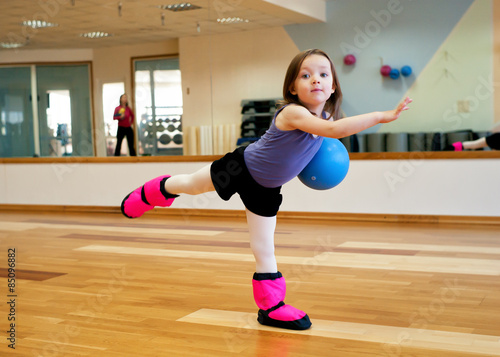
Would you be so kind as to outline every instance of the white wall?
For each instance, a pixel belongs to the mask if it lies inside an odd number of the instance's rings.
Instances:
[[[481,216],[500,216],[498,181],[500,176],[500,159],[446,160],[420,160],[416,153],[414,160],[353,160],[347,177],[338,187],[327,191],[315,191],[307,188],[295,178],[283,187],[284,200],[281,211],[387,214]],[[190,173],[210,163],[204,162],[166,163],[94,163],[60,164],[0,164],[0,204],[66,205],[75,206],[119,206],[124,196],[147,180],[163,174]],[[234,197],[228,202],[224,202],[214,193],[197,196],[184,195],[176,200],[173,207],[180,208],[241,210],[243,207],[238,197]]]
[[[7,179],[6,166],[0,164],[0,202],[6,202],[7,198]]]
[[[265,99],[281,97],[283,82],[289,62],[297,54],[298,49],[282,27],[276,27],[263,30],[248,31],[210,36],[202,36],[183,38],[179,40],[180,56],[180,66],[182,73],[183,96],[184,104],[183,126],[237,124],[241,124],[241,99]]]

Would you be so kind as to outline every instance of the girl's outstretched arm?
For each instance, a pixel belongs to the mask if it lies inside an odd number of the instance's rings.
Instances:
[[[326,137],[341,138],[349,136],[357,133],[381,123],[388,123],[399,118],[402,112],[409,109],[408,104],[413,101],[407,97],[393,110],[379,112],[375,112],[349,117],[334,121],[329,121],[318,118],[313,115],[304,107],[296,105],[292,105],[285,108],[278,116],[276,124],[280,130],[291,130],[298,129],[313,134]]]

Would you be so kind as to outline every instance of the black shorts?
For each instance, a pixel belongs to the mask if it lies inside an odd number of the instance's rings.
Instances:
[[[255,181],[248,170],[243,155],[245,148],[241,147],[219,159],[213,162],[211,166],[211,177],[216,191],[223,200],[229,200],[235,193],[239,194],[245,207],[251,212],[261,216],[270,217],[276,216],[282,201],[281,187],[271,188],[264,187]]]
[[[500,133],[493,133],[493,134],[486,136],[486,142],[489,147],[496,150],[500,150]]]

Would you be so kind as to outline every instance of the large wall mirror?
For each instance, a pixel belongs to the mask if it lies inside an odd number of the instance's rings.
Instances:
[[[334,61],[344,97],[342,109],[346,116],[394,108],[405,95],[414,99],[411,109],[394,123],[377,126],[342,141],[352,153],[431,151],[443,151],[450,143],[478,138],[500,129],[500,101],[495,100],[496,68],[500,26],[493,20],[500,16],[497,0],[389,0],[318,0],[298,1],[268,0],[195,0],[185,3],[169,0],[162,3],[125,1],[98,9],[78,0],[62,4],[48,12],[43,9],[29,10],[26,14],[53,25],[49,28],[14,21],[16,10],[9,7],[0,16],[8,29],[0,50],[0,151],[2,157],[41,156],[113,156],[117,128],[110,112],[118,105],[118,93],[128,92],[135,115],[135,142],[138,156],[222,155],[240,145],[246,145],[258,139],[269,125],[275,110],[275,103],[282,97],[282,85],[288,64],[299,51],[311,48],[322,48]],[[85,17],[88,28],[103,28],[113,34],[107,38],[95,39],[79,35],[75,20],[79,16]],[[37,88],[41,95],[35,93],[31,84],[51,82],[52,87]],[[29,0],[16,1],[16,9],[29,8]],[[72,59],[60,67],[56,67],[62,57]],[[52,109],[60,107],[60,121]],[[37,94],[38,108],[30,99]],[[127,145],[123,145],[122,154],[128,155]],[[31,35],[29,41],[18,34]],[[78,78],[85,82],[75,87]],[[83,96],[76,106],[77,94]],[[85,71],[72,75],[71,70]],[[17,41],[21,47],[12,50]],[[14,85],[17,79],[25,84]]]
[[[444,1],[327,1],[324,11],[301,12],[290,2],[278,18],[266,13],[263,8],[248,1],[208,1],[208,19],[199,19],[199,35],[180,38],[180,66],[182,73],[184,155],[222,154],[238,145],[245,145],[258,138],[269,124],[275,109],[274,102],[282,96],[282,84],[287,66],[297,51],[318,47],[329,53],[335,63],[344,96],[342,108],[346,116],[393,108],[407,95],[415,99],[410,110],[394,123],[378,126],[342,141],[351,152],[383,152],[444,151],[452,142],[478,139],[492,132],[499,123],[495,115],[494,85],[495,29],[492,12],[497,5],[492,1],[460,0],[452,3]]]

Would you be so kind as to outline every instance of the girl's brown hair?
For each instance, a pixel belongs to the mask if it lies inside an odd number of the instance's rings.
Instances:
[[[329,57],[324,51],[317,49],[311,49],[302,52],[295,56],[288,67],[285,78],[283,88],[283,96],[284,100],[279,103],[280,108],[288,104],[295,103],[293,104],[303,105],[300,101],[297,95],[292,94],[291,91],[293,89],[294,83],[299,73],[303,61],[310,55],[321,55],[328,59],[330,63],[333,79],[333,83],[335,91],[330,97],[325,104],[324,111],[330,113],[329,119],[333,116],[335,120],[340,119],[341,117],[341,110],[340,108],[342,100],[342,93],[337,75],[333,63]],[[315,113],[313,114],[321,115],[321,113]]]

